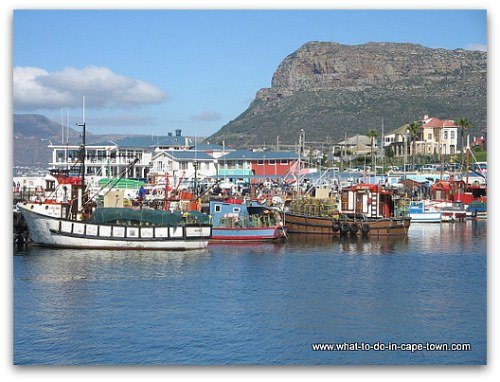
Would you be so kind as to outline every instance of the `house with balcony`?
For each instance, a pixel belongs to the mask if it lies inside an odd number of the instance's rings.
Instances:
[[[126,178],[146,178],[151,158],[151,149],[148,147],[144,147],[125,145],[119,145],[113,142],[108,142],[99,144],[87,145],[85,151],[85,160],[86,174],[107,177],[115,177],[120,175],[137,157],[138,161],[134,166],[128,168],[124,176]],[[52,151],[52,159],[49,165],[51,169],[62,170],[68,170],[77,172],[81,165],[79,154],[80,150],[80,146],[76,145],[56,145],[52,144],[48,146]]]
[[[455,154],[457,150],[458,136],[458,127],[453,120],[442,120],[438,118],[430,118],[426,115],[421,122],[422,136],[422,140],[417,142],[416,151],[417,154],[440,154],[444,155]]]
[[[409,124],[405,124],[400,127],[384,135],[384,140],[383,145],[384,149],[387,147],[391,147],[393,151],[395,157],[403,157],[406,150],[406,155],[409,156],[411,152],[411,136],[409,133]],[[418,134],[417,132],[416,141],[420,140],[419,138],[420,130]]]
[[[152,156],[165,150],[188,150],[194,148],[194,142],[189,138],[182,136],[182,130],[178,129],[175,134],[169,133],[166,137],[152,136],[133,136],[118,140],[91,144],[87,144],[85,150],[85,174],[106,177],[118,177],[126,170],[123,178],[146,178],[150,169]],[[73,170],[77,172],[80,167],[80,145],[52,144],[48,146],[52,151],[52,159],[48,166],[52,169],[61,170]],[[133,166],[129,166],[135,159],[139,161]]]
[[[418,155],[448,155],[457,153],[458,135],[458,127],[453,120],[442,120],[438,118],[429,118],[426,114],[423,119],[417,121],[420,126],[415,138],[415,153]],[[384,135],[384,147],[392,147],[395,156],[400,157],[405,156],[405,150],[407,156],[413,155],[414,146],[413,145],[413,139],[409,131],[409,123],[402,126]]]

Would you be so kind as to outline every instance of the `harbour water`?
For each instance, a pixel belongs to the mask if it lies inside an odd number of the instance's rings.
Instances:
[[[345,239],[311,236],[294,236],[286,244],[210,245],[208,251],[173,253],[164,252],[59,250],[31,247],[14,255],[14,363],[21,365],[33,364],[56,365],[196,365],[252,364],[267,365],[429,364],[486,364],[486,293],[487,223],[469,221],[455,224],[413,224],[406,239]],[[470,344],[470,349],[462,351],[312,351],[313,343],[396,343]]]

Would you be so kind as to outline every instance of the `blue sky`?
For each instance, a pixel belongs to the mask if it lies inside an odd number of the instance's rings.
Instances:
[[[178,11],[54,11],[14,11],[13,55],[14,77],[14,113],[41,113],[57,121],[69,114],[71,126],[81,121],[81,98],[86,95],[86,117],[90,131],[94,133],[133,133],[163,135],[180,127],[188,135],[208,136],[246,110],[258,90],[271,85],[272,76],[282,60],[305,43],[311,41],[333,41],[345,44],[360,44],[373,41],[410,42],[434,48],[486,49],[486,11],[360,11],[323,10],[319,11],[198,11],[194,10]]]

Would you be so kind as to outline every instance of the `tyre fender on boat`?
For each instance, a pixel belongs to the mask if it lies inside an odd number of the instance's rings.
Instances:
[[[347,223],[342,223],[340,226],[340,230],[342,234],[347,234],[349,231],[349,224]]]
[[[359,228],[358,224],[356,223],[352,223],[350,227],[350,231],[352,234],[356,234],[358,232]]]
[[[334,220],[332,224],[332,229],[334,232],[338,232],[341,228],[341,227],[338,221]]]
[[[362,224],[361,228],[362,232],[364,235],[368,234],[369,230],[370,230],[370,226],[368,224],[364,223],[365,224]]]
[[[13,215],[13,220],[14,226],[18,226],[20,222],[20,214],[16,213],[15,213]]]

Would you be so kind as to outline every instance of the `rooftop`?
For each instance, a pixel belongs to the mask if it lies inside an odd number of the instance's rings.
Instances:
[[[192,160],[209,161],[213,161],[214,159],[213,157],[202,151],[194,150],[165,150],[158,153],[154,158],[165,154],[175,159],[182,160]]]
[[[113,144],[122,147],[147,148],[161,146],[166,146],[170,147],[175,146],[188,146],[192,148],[193,144],[189,138],[182,136],[152,136],[133,136],[127,137],[123,139],[92,144],[87,146],[97,146],[108,145]]]
[[[195,147],[196,150],[203,151],[227,151],[234,150],[224,146],[216,144],[196,144]]]
[[[442,120],[438,118],[431,118],[427,120],[424,120],[424,125],[422,126],[433,128],[454,127],[458,127],[453,120]]]
[[[361,135],[357,134],[357,135],[347,138],[347,140],[342,141],[337,144],[339,145],[356,146],[360,146],[365,145],[370,146],[371,144],[371,140],[368,136],[364,135]]]

